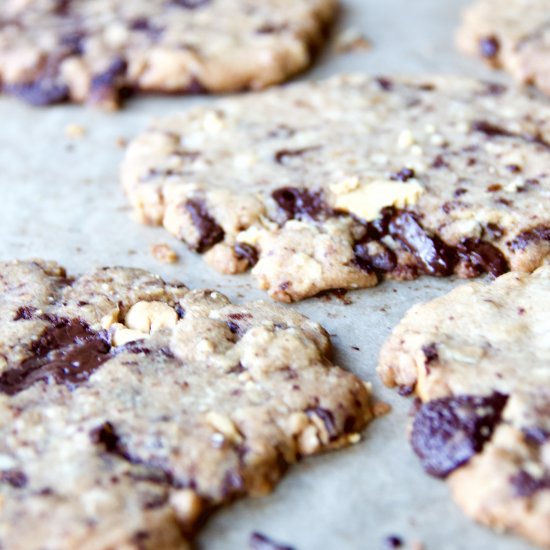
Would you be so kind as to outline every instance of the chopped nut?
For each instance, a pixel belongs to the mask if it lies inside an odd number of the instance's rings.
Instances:
[[[119,136],[116,141],[117,146],[122,149],[126,148],[128,144],[128,143],[127,139],[121,136]]]
[[[120,312],[118,308],[117,308],[108,314],[102,317],[101,321],[101,325],[103,329],[107,330],[108,329],[114,324],[118,321],[118,319]]]
[[[388,414],[392,409],[391,405],[387,403],[383,402],[376,402],[373,406],[373,413],[375,417],[379,417]]]
[[[380,212],[384,207],[394,206],[398,208],[403,208],[416,203],[424,191],[421,185],[412,179],[404,183],[391,180],[379,180],[363,184],[353,190],[348,192],[344,191],[337,194],[335,202],[336,208],[350,212],[367,221],[371,221],[379,217]]]
[[[336,39],[334,48],[337,53],[348,53],[356,51],[363,51],[371,49],[372,45],[370,41],[357,29],[353,28],[347,28],[339,34],[339,35]]]
[[[141,301],[132,306],[126,315],[125,319],[125,323],[128,328],[148,334],[167,327],[173,327],[177,324],[178,316],[175,310],[167,304],[155,301],[149,302]]]
[[[140,331],[129,329],[124,325],[120,323],[116,323],[111,327],[113,331],[112,341],[115,346],[121,346],[133,341],[149,338],[149,334]]]
[[[240,434],[232,420],[229,417],[214,411],[211,411],[206,414],[206,420],[212,427],[223,435],[228,440],[235,443],[242,443],[243,439],[242,435]]]
[[[318,437],[316,425],[311,424],[298,436],[298,446],[299,450],[302,455],[309,455],[314,453],[319,450],[320,446],[320,442]]]
[[[86,133],[86,129],[83,127],[76,124],[70,124],[65,127],[65,134],[67,138],[74,139],[78,139],[84,137]]]
[[[178,258],[177,254],[168,244],[164,243],[159,243],[151,246],[151,251],[154,258],[163,263],[171,264],[177,262]]]
[[[203,509],[203,504],[199,495],[194,491],[190,489],[181,489],[170,493],[170,504],[174,509],[179,520],[189,527],[193,525],[199,517]]]

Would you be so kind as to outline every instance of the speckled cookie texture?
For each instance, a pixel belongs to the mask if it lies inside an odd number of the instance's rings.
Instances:
[[[319,325],[290,310],[263,303],[235,305],[219,292],[208,290],[193,291],[138,269],[106,268],[78,278],[70,278],[55,263],[37,262],[2,262],[0,270],[0,547],[12,550],[55,549],[104,550],[110,548],[184,549],[199,523],[211,509],[242,496],[263,494],[271,490],[287,467],[301,457],[355,442],[371,415],[369,392],[364,382],[329,362],[329,337]]]
[[[462,25],[457,34],[457,42],[460,49],[468,54],[480,57],[495,67],[502,67],[522,83],[533,84],[550,95],[550,2],[546,0],[508,0],[504,2],[497,0],[477,0],[465,10]]]
[[[308,66],[337,10],[337,0],[162,0],[5,0],[0,7],[0,84],[3,90],[35,104],[42,105],[68,101],[99,104],[107,108],[116,108],[124,96],[136,91],[178,93],[223,92],[262,88],[284,80]]]
[[[122,168],[122,184],[141,221],[160,225],[204,255],[207,263],[224,273],[237,273],[254,266],[252,272],[262,288],[278,301],[298,300],[331,288],[373,287],[382,276],[408,280],[423,274],[443,276],[455,273],[468,278],[486,271],[498,276],[509,269],[532,271],[550,254],[550,105],[512,88],[458,77],[372,78],[349,74],[321,82],[303,83],[238,98],[223,100],[157,121],[130,144]]]
[[[469,516],[498,530],[514,532],[545,548],[550,547],[550,266],[545,265],[531,274],[509,272],[490,284],[472,283],[458,287],[449,294],[423,305],[414,306],[395,330],[381,351],[379,372],[386,385],[401,387],[403,393],[415,392],[419,398],[411,433],[411,443],[429,474],[447,478],[456,500]]]

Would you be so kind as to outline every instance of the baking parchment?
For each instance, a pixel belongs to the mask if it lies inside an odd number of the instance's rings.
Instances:
[[[353,448],[305,461],[293,468],[271,496],[238,502],[214,515],[198,539],[198,548],[210,550],[246,549],[251,531],[259,531],[302,550],[375,550],[384,548],[384,537],[398,534],[408,545],[422,541],[426,550],[524,550],[532,547],[515,537],[496,535],[468,520],[454,504],[444,483],[425,476],[409,447],[406,436],[407,413],[412,403],[380,385],[374,372],[381,344],[411,304],[445,293],[458,281],[424,278],[411,283],[385,283],[378,288],[348,293],[353,303],[347,306],[337,299],[312,299],[294,306],[321,323],[332,333],[337,362],[373,383],[377,398],[391,403],[394,412],[372,423],[362,442]],[[153,97],[131,101],[121,113],[110,114],[75,106],[35,109],[9,98],[0,98],[0,259],[40,257],[56,260],[76,274],[103,265],[127,265],[149,269],[171,278],[180,278],[191,287],[216,287],[236,300],[265,298],[249,275],[222,278],[160,228],[143,227],[134,222],[118,182],[118,167],[124,151],[117,143],[144,129],[149,119],[204,102],[209,98]],[[325,77],[344,71],[380,73],[456,73],[503,80],[507,77],[485,69],[481,63],[463,57],[454,50],[453,35],[464,0],[345,0],[339,27],[359,29],[372,43],[372,49],[343,55],[330,50],[321,56],[316,67],[301,78]],[[150,245],[167,241],[182,255],[176,265],[161,265],[151,256]],[[68,124],[78,124],[88,131],[82,139],[67,139],[65,129]]]

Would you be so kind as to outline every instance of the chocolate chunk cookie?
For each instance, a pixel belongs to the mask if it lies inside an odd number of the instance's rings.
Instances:
[[[261,303],[237,305],[212,289],[193,291],[138,269],[104,268],[86,276],[71,278],[56,264],[37,261],[0,264],[0,547],[9,549],[185,548],[200,522],[213,508],[243,496],[264,494],[272,489],[288,466],[304,456],[356,442],[371,414],[368,389],[359,379],[329,362],[330,338],[319,325],[294,312]]]
[[[412,308],[383,347],[380,357],[379,373],[386,384],[414,390],[419,397],[411,433],[411,443],[427,472],[447,480],[458,503],[470,517],[495,529],[514,532],[546,548],[550,548],[550,337],[550,265],[545,265],[532,274],[508,273],[490,284],[473,283],[459,287],[446,296]]]
[[[457,44],[464,53],[480,57],[494,67],[502,67],[522,83],[533,84],[550,95],[550,5],[548,0],[508,0],[504,2],[497,0],[477,0],[465,11],[462,25],[457,34]]]
[[[420,275],[473,277],[487,272],[496,277],[509,270],[532,271],[550,254],[550,106],[513,88],[463,78],[445,77],[407,78],[371,78],[363,76],[344,76],[317,83],[303,83],[246,97],[225,100],[156,122],[130,144],[122,169],[122,184],[142,221],[163,226],[204,256],[208,263],[223,273],[237,273],[251,267],[261,287],[277,300],[295,301],[330,288],[356,288],[374,286],[380,278],[411,279]]]
[[[123,97],[134,91],[176,93],[223,92],[262,88],[284,80],[308,66],[316,49],[323,40],[324,31],[336,13],[338,0],[154,0],[4,0],[0,7],[0,87],[6,93],[15,95],[35,105],[45,105],[67,101],[99,104],[107,108],[116,108]]]

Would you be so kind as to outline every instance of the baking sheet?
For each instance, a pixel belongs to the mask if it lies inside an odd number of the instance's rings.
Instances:
[[[199,549],[246,549],[250,532],[259,531],[302,550],[346,549],[381,550],[387,535],[399,535],[406,543],[423,542],[425,550],[524,550],[532,547],[515,537],[498,536],[470,522],[454,504],[445,484],[424,475],[406,440],[405,429],[410,402],[381,386],[375,374],[378,351],[384,339],[411,304],[440,295],[450,289],[457,281],[425,278],[411,283],[386,283],[374,289],[349,293],[353,305],[313,298],[295,307],[324,325],[333,336],[337,362],[374,383],[376,396],[392,404],[393,413],[372,423],[361,443],[354,448],[307,460],[292,468],[272,496],[242,501],[214,515],[198,539]],[[143,227],[134,222],[118,183],[117,172],[124,151],[116,145],[119,138],[130,138],[146,126],[148,119],[209,100],[206,98],[145,98],[130,102],[122,113],[108,114],[72,106],[35,110],[9,98],[0,98],[0,259],[42,257],[57,260],[73,273],[88,271],[99,265],[126,265],[147,268],[164,276],[180,278],[192,287],[217,287],[236,300],[264,298],[249,275],[222,278],[161,229]],[[343,0],[344,8],[340,28],[354,27],[364,32],[374,45],[370,51],[343,55],[327,53],[305,78],[324,77],[346,70],[373,73],[405,73],[454,72],[502,80],[506,78],[453,51],[452,37],[464,0]],[[168,241],[182,256],[176,265],[161,265],[150,255],[150,245]],[[87,128],[87,135],[78,141],[65,138],[64,129],[70,123]]]

